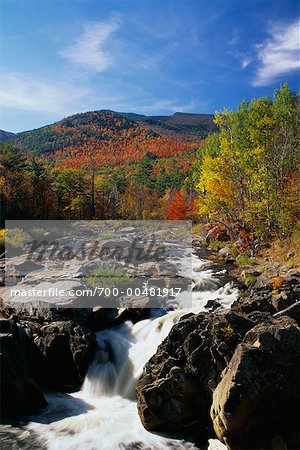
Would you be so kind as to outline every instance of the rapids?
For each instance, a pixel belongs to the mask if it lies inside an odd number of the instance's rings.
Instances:
[[[224,271],[215,272],[208,262],[194,255],[192,276],[193,280],[193,304],[191,309],[170,311],[164,315],[158,310],[152,310],[152,317],[134,324],[127,322],[117,327],[97,333],[98,347],[95,357],[89,368],[81,391],[69,395],[48,393],[44,394],[49,405],[37,416],[31,417],[26,429],[33,432],[43,448],[50,450],[138,450],[191,450],[199,448],[192,443],[147,432],[142,426],[137,412],[135,396],[135,384],[145,364],[155,352],[157,347],[168,334],[175,322],[187,312],[196,312],[204,311],[208,300],[216,300],[227,309],[237,297],[237,290],[229,283],[223,284],[220,278]],[[215,440],[210,440],[209,449],[213,450],[227,448]]]

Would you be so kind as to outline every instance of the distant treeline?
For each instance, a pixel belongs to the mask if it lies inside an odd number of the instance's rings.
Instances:
[[[275,91],[273,98],[268,97],[240,103],[236,112],[226,110],[215,115],[215,122],[220,131],[209,135],[197,151],[185,149],[176,154],[176,148],[160,150],[157,146],[162,142],[166,147],[166,142],[156,138],[151,140],[151,149],[136,161],[104,166],[98,163],[97,151],[86,151],[81,159],[72,159],[71,153],[64,154],[36,156],[24,154],[9,143],[0,145],[1,226],[4,218],[59,219],[182,219],[187,218],[199,221],[222,224],[234,236],[244,231],[252,242],[266,240],[273,234],[287,235],[300,224],[300,162],[299,139],[299,99],[291,91],[288,84],[283,84],[280,89]],[[101,151],[109,163],[109,153],[103,153],[103,147]]]

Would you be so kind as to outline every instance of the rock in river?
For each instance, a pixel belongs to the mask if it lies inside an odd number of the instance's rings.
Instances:
[[[30,411],[31,409],[45,406],[46,403],[41,390],[33,377],[30,364],[30,359],[33,353],[32,343],[25,330],[5,318],[0,321],[0,350],[1,372],[1,422],[5,422],[17,418],[21,415]]]
[[[137,383],[138,411],[144,427],[148,430],[161,430],[171,432],[181,432],[186,436],[205,440],[211,431],[212,426],[209,414],[212,398],[212,392],[221,379],[221,372],[227,365],[237,345],[242,339],[245,334],[253,325],[251,321],[236,313],[225,311],[212,314],[207,313],[191,314],[182,317],[180,321],[174,326],[168,336],[158,348],[156,353],[145,366],[144,371]]]
[[[279,319],[257,325],[247,333],[242,343],[238,345],[224,376],[213,394],[213,404],[211,410],[211,415],[215,431],[219,439],[225,443],[229,449],[252,449],[285,448],[293,449],[300,448],[300,329],[297,324],[292,318],[286,316]],[[282,442],[281,447],[276,447],[276,442]]]

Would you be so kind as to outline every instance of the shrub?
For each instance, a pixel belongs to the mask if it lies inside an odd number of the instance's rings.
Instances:
[[[6,230],[4,229],[0,229],[0,246],[4,246],[5,242],[5,236]]]
[[[248,287],[253,284],[256,281],[256,277],[252,275],[250,275],[246,277],[244,281],[244,284]]]
[[[228,245],[228,243],[223,241],[213,240],[212,240],[209,245],[209,248],[213,250],[217,250],[217,251],[223,248],[227,245]]]
[[[94,269],[92,273],[85,277],[85,281],[92,286],[97,287],[99,286],[101,279],[104,279],[105,284],[106,285],[102,287],[111,287],[111,282],[110,284],[111,279],[125,279],[129,278],[127,274],[124,271],[122,267],[115,265],[102,264]]]
[[[23,248],[27,237],[25,231],[22,229],[15,228],[11,230],[6,230],[6,236],[5,241],[6,245],[7,243],[16,248]]]
[[[273,290],[277,290],[282,284],[283,283],[283,279],[282,277],[278,277],[274,279],[273,278],[272,285]]]
[[[249,267],[253,265],[254,263],[254,262],[246,253],[242,253],[236,257],[236,263],[238,267]]]
[[[235,333],[235,332],[231,325],[229,324],[228,324],[224,326],[220,329],[220,331],[224,336],[229,337],[233,336]]]
[[[113,230],[105,230],[107,231],[103,231],[99,237],[100,240],[107,240],[112,239],[118,237],[118,234]]]

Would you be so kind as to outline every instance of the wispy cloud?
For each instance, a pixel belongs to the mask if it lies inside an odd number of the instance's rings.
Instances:
[[[249,54],[233,50],[228,51],[226,52],[234,58],[234,59],[238,61],[238,66],[239,70],[240,68],[244,70],[246,68],[251,64],[252,60],[251,56],[249,56]]]
[[[253,86],[264,86],[270,84],[280,76],[294,71],[300,68],[299,49],[299,29],[300,21],[298,20],[286,26],[276,27],[271,28],[270,38],[257,46],[257,50],[258,58],[260,62],[260,66],[257,71],[256,76],[253,82]]]
[[[71,45],[59,51],[59,54],[63,57],[68,59],[74,63],[81,65],[92,71],[101,72],[111,65],[113,61],[112,55],[103,49],[103,46],[111,35],[119,28],[120,22],[120,17],[116,16],[105,22],[92,22],[85,25],[82,35]]]
[[[242,57],[240,62],[241,64],[241,68],[244,69],[250,65],[252,61],[251,57],[250,57],[246,55]]]
[[[154,70],[159,67],[162,62],[166,59],[172,55],[177,46],[177,42],[172,42],[172,43],[163,48],[159,51],[156,52],[151,55],[144,55],[141,62],[137,62],[136,64],[140,66],[143,70]]]
[[[0,74],[0,101],[1,107],[10,108],[35,112],[41,112],[47,114],[63,114],[68,113],[78,105],[79,101],[89,93],[89,89],[76,87],[68,83],[62,82],[53,82],[35,79],[33,76],[26,76],[15,73]]]
[[[241,47],[240,43],[241,39],[241,33],[240,29],[236,28],[232,29],[232,33],[231,37],[227,42],[230,48],[231,49],[226,52],[238,61],[239,67],[240,68],[244,70],[246,68],[250,65],[252,61],[252,57],[249,54],[249,52],[241,51],[239,48]]]

